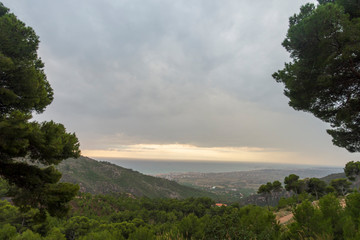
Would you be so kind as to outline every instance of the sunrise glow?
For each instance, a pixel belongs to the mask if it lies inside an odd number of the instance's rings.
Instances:
[[[118,147],[120,148],[105,150],[83,150],[82,154],[89,157],[122,158],[169,160],[195,160],[218,161],[246,161],[261,162],[268,161],[282,163],[289,162],[289,158],[294,160],[298,159],[297,153],[283,152],[276,149],[257,148],[245,147],[214,147],[210,148],[206,147],[199,147],[191,145],[177,144],[158,145],[154,144],[138,144],[134,145],[125,145]],[[310,160],[308,164],[312,164]]]

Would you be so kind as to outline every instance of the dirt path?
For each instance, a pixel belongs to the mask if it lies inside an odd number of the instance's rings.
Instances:
[[[279,223],[282,224],[286,223],[292,219],[293,217],[293,213],[291,213],[289,214],[284,216],[278,219]]]
[[[293,213],[289,212],[284,212],[281,214],[277,214],[277,215],[276,219],[278,220],[280,224],[285,224],[289,222],[291,220],[292,220],[294,216]],[[343,209],[344,208],[346,207],[346,202],[344,198],[342,199],[340,199],[340,207],[341,205]],[[312,204],[317,207],[318,207],[318,201],[314,201]],[[281,216],[282,215],[284,216]]]

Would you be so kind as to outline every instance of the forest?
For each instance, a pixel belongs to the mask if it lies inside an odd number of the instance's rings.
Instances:
[[[33,119],[33,113],[40,114],[54,100],[53,91],[46,77],[42,60],[37,54],[39,39],[32,28],[25,25],[0,2],[0,203],[0,239],[18,240],[45,239],[49,240],[144,239],[255,239],[259,240],[276,239],[360,239],[360,196],[358,185],[360,172],[360,162],[348,162],[344,169],[347,178],[333,180],[328,184],[316,178],[301,179],[293,173],[281,181],[269,182],[259,187],[258,194],[266,201],[266,206],[246,205],[242,206],[235,202],[227,206],[205,197],[180,199],[135,197],[125,193],[119,194],[95,195],[79,192],[80,187],[75,184],[59,182],[62,174],[54,167],[65,159],[80,157],[80,145],[75,133],[68,133],[63,125],[52,121],[39,123]],[[285,94],[290,100],[289,105],[295,109],[309,112],[330,125],[329,133],[335,145],[346,149],[350,152],[360,152],[360,44],[360,2],[353,0],[318,0],[319,5],[307,4],[301,7],[300,13],[290,17],[288,33],[283,43],[293,62],[286,63],[284,69],[272,74],[276,81],[285,84]],[[291,212],[294,216],[284,224],[278,220],[280,212]],[[276,199],[280,193],[288,193],[287,197]]]
[[[293,174],[284,179],[286,190],[292,193],[291,197],[286,198],[282,197],[276,204],[262,207],[253,205],[240,206],[238,202],[228,206],[217,206],[215,201],[207,197],[180,199],[158,198],[154,199],[146,198],[137,198],[129,194],[115,195],[93,195],[89,193],[80,193],[70,202],[71,210],[68,215],[62,218],[39,214],[39,209],[33,208],[22,210],[15,206],[6,198],[0,202],[0,239],[24,240],[39,239],[57,240],[92,239],[196,239],[282,239],[360,239],[360,193],[351,189],[349,184],[340,187],[339,180],[333,180],[328,186],[323,182],[314,187],[315,178],[307,179],[299,179]],[[360,168],[360,162],[349,162],[344,169],[348,178],[357,181]],[[260,186],[258,194],[269,194],[282,188],[282,184],[278,181]],[[278,216],[283,212],[292,212],[294,218],[284,223],[280,223]],[[3,180],[0,191],[3,197],[12,188]],[[271,185],[269,192],[264,190]],[[349,182],[346,178],[341,182]]]

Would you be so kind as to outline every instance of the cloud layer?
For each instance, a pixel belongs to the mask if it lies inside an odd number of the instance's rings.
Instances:
[[[55,91],[55,101],[42,116],[36,116],[40,120],[52,119],[64,123],[68,130],[76,132],[84,150],[106,150],[128,145],[147,144],[185,144],[205,148],[228,147],[275,148],[287,152],[296,152],[320,161],[343,164],[355,156],[333,146],[330,137],[325,134],[326,125],[308,114],[297,112],[289,107],[281,85],[272,80],[271,74],[281,68],[289,56],[281,46],[288,26],[288,17],[297,12],[300,6],[308,1],[268,0],[255,1],[245,0],[212,1],[206,0],[189,1],[141,0],[103,1],[87,0],[71,1],[19,0],[15,1],[5,0],[4,4],[39,35],[41,42],[39,51],[44,62],[48,78]]]

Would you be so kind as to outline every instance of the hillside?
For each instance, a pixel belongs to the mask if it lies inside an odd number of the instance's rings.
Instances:
[[[346,176],[344,172],[340,173],[334,173],[321,178],[320,179],[324,181],[328,184],[332,181],[331,180],[337,179],[340,178],[346,178]]]
[[[62,177],[61,181],[79,184],[80,188],[80,191],[95,194],[124,193],[129,193],[137,197],[145,196],[151,198],[176,198],[199,197],[208,196],[206,197],[216,198],[215,194],[210,193],[181,185],[173,181],[151,176],[145,175],[130,169],[123,168],[114,164],[106,162],[101,162],[85,157],[81,157],[77,159],[68,159],[59,164],[57,168],[62,172]]]

